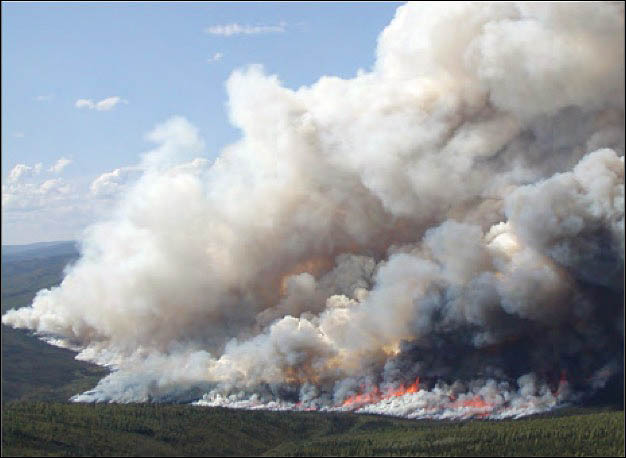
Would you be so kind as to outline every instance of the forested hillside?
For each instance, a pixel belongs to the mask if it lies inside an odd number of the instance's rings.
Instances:
[[[622,412],[578,409],[563,410],[556,415],[531,417],[519,420],[491,421],[418,421],[366,415],[329,413],[248,411],[161,404],[55,404],[36,402],[14,402],[3,408],[3,455],[144,456],[367,456],[624,456],[624,418]]]
[[[2,324],[2,402],[18,399],[32,399],[66,401],[73,394],[93,387],[108,371],[100,367],[75,360],[75,352],[51,346],[34,337],[30,332],[14,329]],[[29,305],[37,292],[41,289],[57,285],[61,282],[65,266],[77,259],[78,253],[74,242],[60,242],[19,246],[2,246],[1,295],[1,307],[2,313],[10,309]]]

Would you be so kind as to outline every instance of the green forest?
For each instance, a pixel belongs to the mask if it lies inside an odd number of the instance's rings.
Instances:
[[[408,420],[366,415],[329,413],[248,411],[180,405],[146,404],[73,404],[17,401],[3,406],[3,456],[49,455],[64,456],[256,456],[369,456],[624,456],[624,412],[580,409],[563,410],[557,415],[529,417],[517,420],[495,421],[474,420],[459,421]]]

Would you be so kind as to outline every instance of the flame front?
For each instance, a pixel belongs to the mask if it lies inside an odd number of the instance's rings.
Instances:
[[[456,384],[450,385],[439,382],[429,389],[421,386],[419,376],[412,384],[383,389],[378,385],[374,385],[369,388],[362,384],[358,393],[350,395],[341,401],[333,403],[318,398],[291,402],[284,400],[277,400],[271,396],[265,398],[256,393],[250,394],[243,393],[226,395],[215,389],[194,404],[202,406],[237,408],[256,410],[274,410],[319,411],[336,412],[347,411],[366,414],[379,414],[418,419],[466,419],[470,418],[489,419],[517,418],[528,415],[549,411],[557,407],[566,405],[564,394],[551,391],[547,385],[538,383],[534,375],[528,374],[518,379],[519,390],[513,390],[507,383],[499,383],[492,380],[471,382],[472,388],[463,388]],[[562,382],[560,386],[564,387],[567,382]]]
[[[410,393],[417,393],[420,389],[420,380],[418,376],[413,383],[407,387],[402,383],[397,389],[390,389],[383,393],[381,391],[378,386],[374,386],[371,390],[365,393],[350,396],[343,401],[342,406],[345,407],[353,407],[357,408],[366,404],[372,404],[387,399],[395,397],[403,396]]]

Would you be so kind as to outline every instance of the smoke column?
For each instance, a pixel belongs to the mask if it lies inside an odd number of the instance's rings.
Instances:
[[[179,116],[165,121],[149,135],[156,148],[142,157],[143,175],[119,203],[112,218],[90,226],[81,242],[81,259],[68,268],[60,287],[39,291],[31,306],[7,312],[1,322],[17,328],[26,328],[79,352],[77,358],[114,369],[93,390],[73,397],[78,401],[184,401],[249,408],[353,409],[412,417],[507,416],[536,412],[583,398],[623,373],[624,249],[624,3],[417,3],[403,5],[379,37],[375,67],[348,80],[325,75],[311,86],[292,91],[258,65],[233,72],[227,82],[231,122],[244,133],[240,141],[225,148],[213,164],[197,156],[204,146],[195,128]]]

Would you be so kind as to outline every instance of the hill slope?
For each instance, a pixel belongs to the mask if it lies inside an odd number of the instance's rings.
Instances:
[[[76,360],[74,352],[48,345],[26,331],[18,330],[2,325],[2,401],[18,399],[40,399],[64,401],[77,392],[86,390],[92,387],[107,373],[105,369]],[[64,267],[77,259],[78,255],[74,242],[61,242],[18,246],[2,246],[1,305],[2,314],[10,309],[29,305],[37,292],[41,289],[57,285],[62,281]]]
[[[329,456],[399,456],[526,456],[603,456],[624,456],[624,412],[598,411],[575,409],[556,415],[495,422],[477,420],[460,422],[407,420],[365,415],[329,413],[248,411],[161,404],[60,404],[25,402],[15,402],[3,407],[3,456],[37,455],[134,456]]]

